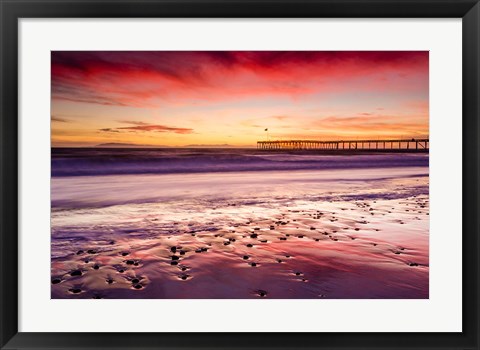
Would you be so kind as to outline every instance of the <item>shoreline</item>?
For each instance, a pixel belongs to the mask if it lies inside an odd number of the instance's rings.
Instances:
[[[405,196],[403,189],[394,187],[389,189],[397,181],[409,182],[413,192],[415,182],[428,180],[428,167],[396,167],[394,172],[391,168],[336,169],[257,172],[253,171],[248,172],[168,174],[133,174],[90,176],[57,177],[51,179],[51,209],[80,209],[115,205],[151,203],[158,201],[171,201],[188,200],[196,198],[204,200],[219,198],[229,198],[234,201],[243,198],[263,198],[267,199],[271,196],[292,198],[316,196],[320,198],[332,197],[345,198],[352,196],[370,198],[375,195],[381,197],[387,195]],[[351,192],[354,184],[355,191]],[[429,190],[425,188],[422,193]]]

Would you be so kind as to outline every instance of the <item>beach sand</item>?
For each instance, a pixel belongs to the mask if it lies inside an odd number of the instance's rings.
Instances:
[[[52,182],[52,298],[368,298],[429,298],[428,232],[429,224],[428,167],[388,169],[351,169],[338,171],[314,171],[217,174],[134,175],[54,178]]]

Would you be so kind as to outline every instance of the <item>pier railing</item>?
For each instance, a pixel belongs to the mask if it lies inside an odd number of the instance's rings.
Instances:
[[[391,150],[396,151],[401,150],[424,151],[429,150],[429,139],[399,139],[395,140],[391,139],[386,139],[384,140],[348,140],[328,141],[306,140],[284,140],[262,141],[257,141],[257,149],[268,150],[360,150],[372,150],[386,151]]]

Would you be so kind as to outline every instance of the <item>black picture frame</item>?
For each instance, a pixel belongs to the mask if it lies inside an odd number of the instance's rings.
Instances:
[[[102,348],[121,349],[129,348],[190,349],[196,348],[229,349],[258,349],[262,348],[283,349],[311,348],[320,349],[479,349],[479,299],[478,295],[479,263],[478,179],[479,173],[478,151],[479,147],[480,22],[480,6],[477,0],[262,0],[258,1],[248,0],[99,0],[1,0],[1,89],[0,148],[1,158],[0,177],[1,181],[0,224],[1,273],[0,292],[0,349],[98,349]],[[167,17],[215,17],[232,18],[236,17],[259,18],[353,17],[422,18],[462,18],[463,24],[463,113],[462,117],[463,129],[463,200],[462,232],[463,246],[463,331],[459,333],[96,333],[26,333],[18,331],[18,183],[18,19],[23,18],[61,18]]]

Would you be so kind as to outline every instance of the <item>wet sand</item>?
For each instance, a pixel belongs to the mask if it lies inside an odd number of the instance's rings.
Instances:
[[[429,216],[428,179],[424,170],[389,169],[366,174],[348,170],[354,182],[345,173],[342,181],[329,182],[321,172],[302,173],[297,176],[289,172],[266,181],[255,175],[242,174],[228,176],[220,174],[179,178],[179,183],[184,182],[187,193],[172,197],[171,179],[164,175],[141,179],[120,177],[112,178],[105,182],[106,191],[111,194],[111,187],[121,183],[129,194],[139,192],[129,188],[129,180],[144,184],[148,182],[152,197],[146,202],[123,199],[126,204],[106,205],[101,192],[97,196],[84,190],[93,179],[64,179],[76,195],[66,191],[53,193],[52,203],[60,203],[69,196],[78,200],[76,209],[60,207],[52,210],[52,298],[371,298],[428,298],[428,238]],[[57,191],[67,185],[59,180],[52,186]],[[250,190],[246,192],[237,182],[240,177]],[[198,193],[192,189],[201,187],[211,193]],[[289,178],[280,184],[278,178]]]

